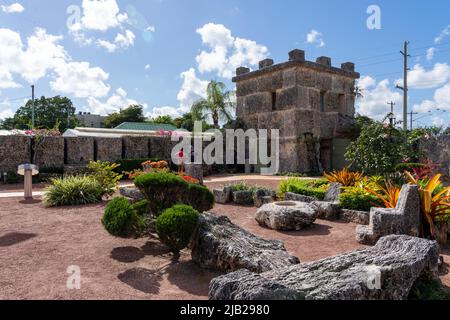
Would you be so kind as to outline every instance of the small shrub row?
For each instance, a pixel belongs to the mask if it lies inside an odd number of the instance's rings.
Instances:
[[[371,194],[365,193],[367,192],[352,192],[351,193],[345,192],[341,194],[339,199],[340,203],[340,206],[344,209],[354,210],[359,211],[369,211],[373,207],[382,207],[383,205],[379,198]]]
[[[303,195],[317,198],[319,200],[323,200],[325,196],[327,185],[326,181],[322,179],[318,180],[307,180],[296,178],[291,178],[281,182],[278,188],[278,197],[284,198],[285,193],[290,192]]]
[[[119,166],[114,170],[114,171],[119,174],[126,174],[132,172],[136,170],[142,170],[142,164],[149,161],[152,162],[157,162],[161,160],[162,159],[156,158],[152,158],[150,159],[146,158],[144,159],[130,159],[118,160],[114,162]]]

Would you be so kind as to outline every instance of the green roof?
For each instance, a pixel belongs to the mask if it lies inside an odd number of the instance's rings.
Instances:
[[[114,128],[116,129],[127,130],[148,131],[158,131],[162,130],[167,131],[174,131],[178,128],[170,124],[158,124],[149,122],[147,123],[125,122]]]

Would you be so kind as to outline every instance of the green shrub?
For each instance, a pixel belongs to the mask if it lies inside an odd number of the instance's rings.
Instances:
[[[184,205],[176,205],[171,208],[163,212],[156,220],[156,227],[157,233],[163,243],[167,245],[172,251],[176,253],[188,246],[194,232],[198,223],[198,212],[190,206]]]
[[[144,216],[148,214],[149,212],[149,202],[146,200],[142,200],[132,204],[132,206],[133,208],[139,216]]]
[[[354,210],[361,211],[369,211],[373,207],[383,207],[383,205],[379,199],[375,196],[366,192],[360,191],[362,192],[345,192],[341,194],[339,199],[340,201],[340,206],[344,209]]]
[[[91,161],[88,166],[89,174],[98,181],[101,188],[102,196],[111,196],[117,190],[118,184],[122,177],[123,176],[113,171],[120,166],[117,164],[112,164],[109,162],[96,161],[98,162]]]
[[[104,215],[101,221],[106,230],[112,235],[118,237],[125,237],[125,238],[138,235],[142,231],[144,224],[143,218],[139,216],[137,212],[135,207],[129,202],[129,200],[123,197],[117,197],[109,202],[105,210]]]
[[[450,300],[450,288],[446,287],[438,280],[418,280],[414,285],[409,294],[408,300],[432,301],[439,300]]]
[[[206,187],[200,185],[194,184],[189,184],[187,190],[184,203],[192,206],[196,210],[200,212],[204,212],[209,210],[213,208],[215,200],[213,193]]]
[[[52,179],[51,184],[46,190],[44,198],[44,203],[48,206],[82,205],[96,203],[100,202],[102,199],[102,189],[97,180],[89,176],[68,176],[68,177]]]
[[[230,188],[232,192],[243,191],[254,191],[256,188],[253,186],[249,185],[244,181],[236,183],[225,185]]]
[[[119,174],[124,174],[132,172],[136,170],[142,170],[142,163],[146,162],[147,161],[157,162],[163,159],[156,158],[152,158],[150,159],[146,158],[144,159],[129,159],[119,160],[115,161],[115,164],[119,165],[118,167],[114,169],[115,172]]]
[[[134,182],[149,202],[149,207],[151,214],[158,216],[163,210],[171,207],[175,204],[182,202],[182,198],[188,188],[188,183],[179,176],[175,174],[166,172],[151,172],[153,173],[144,174],[137,177]]]
[[[291,178],[281,182],[278,188],[278,197],[284,198],[285,193],[289,192],[303,195],[307,196],[314,197],[320,200],[323,200],[325,196],[327,183],[322,180],[323,179],[317,180],[307,180],[296,178]]]

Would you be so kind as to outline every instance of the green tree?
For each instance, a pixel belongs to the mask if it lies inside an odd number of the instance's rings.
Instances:
[[[207,97],[196,102],[192,107],[191,112],[195,120],[205,120],[209,116],[211,116],[215,128],[219,128],[220,121],[228,122],[228,121],[232,120],[232,111],[237,107],[233,101],[233,96],[234,92],[230,91],[226,91],[226,87],[224,83],[215,81],[211,81],[207,87]]]
[[[125,122],[144,122],[145,118],[143,114],[143,107],[140,105],[132,105],[118,113],[113,113],[106,117],[105,122],[105,126],[108,128],[114,128]]]
[[[346,159],[351,163],[350,167],[356,170],[373,175],[383,175],[389,173],[394,172],[397,165],[403,162],[413,162],[418,160],[422,156],[417,150],[417,141],[423,137],[423,134],[416,131],[406,131],[398,129],[391,125],[376,121],[367,121],[367,119],[361,118],[362,122],[359,124],[366,123],[361,128],[360,136],[353,142],[349,146],[345,155]]]
[[[195,120],[193,114],[190,112],[185,114],[181,117],[174,119],[174,124],[177,128],[182,129],[184,129],[193,133]],[[205,131],[212,128],[212,126],[207,124],[206,121],[202,121],[202,130]]]
[[[34,104],[35,114],[35,128],[50,129],[56,128],[63,132],[68,129],[76,127],[78,124],[75,114],[76,109],[69,98],[65,97],[57,96],[49,98],[43,96],[39,99],[35,100]],[[24,130],[32,128],[32,101],[28,100],[26,104],[18,109],[13,117],[4,120],[2,126],[5,129],[19,129]]]
[[[167,115],[162,115],[155,118],[151,119],[151,122],[158,124],[170,124],[176,126],[174,119],[171,116]]]

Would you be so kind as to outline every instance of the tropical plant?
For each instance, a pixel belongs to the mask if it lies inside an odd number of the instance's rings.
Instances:
[[[411,184],[415,184],[419,186],[419,191],[421,203],[421,211],[423,216],[429,227],[429,235],[435,238],[435,224],[438,220],[450,216],[450,187],[444,188],[442,187],[441,176],[439,173],[429,180],[423,181],[418,180],[406,170],[405,174]]]
[[[357,172],[352,172],[347,168],[342,169],[344,170],[339,171],[335,171],[331,173],[324,173],[324,176],[329,182],[334,183],[339,183],[343,185],[345,187],[349,187],[354,186],[357,182],[362,180],[365,176],[361,173]]]
[[[96,203],[100,202],[102,199],[102,188],[98,181],[94,177],[88,176],[69,176],[62,178],[51,179],[51,185],[46,189],[44,197],[44,202],[46,205],[51,207],[56,206],[81,205]]]
[[[112,235],[118,237],[123,237],[127,238],[133,236],[137,236],[144,229],[144,220],[138,213],[129,200],[123,197],[116,197],[108,203],[101,221],[106,230]]]
[[[177,256],[181,250],[188,246],[193,234],[197,227],[199,214],[194,208],[186,205],[176,205],[166,210],[156,219],[156,230],[158,235],[162,242],[168,246]]]
[[[88,165],[88,169],[91,176],[97,180],[101,188],[101,192],[102,196],[110,196],[118,189],[119,182],[122,178],[122,175],[115,172],[115,171],[120,165],[116,164],[112,164],[109,162],[95,161],[97,162],[91,161]]]
[[[386,208],[395,208],[398,202],[401,190],[401,188],[393,183],[393,182],[388,180],[384,182],[385,186],[378,185],[374,188],[365,187],[365,190],[379,199],[383,203]]]
[[[225,83],[214,81],[212,81],[207,85],[206,98],[198,101],[192,106],[191,112],[195,120],[204,120],[206,117],[211,116],[215,128],[219,128],[219,123],[221,120],[230,121],[232,120],[232,112],[235,108],[235,104],[233,101],[233,96],[234,92],[230,91],[226,91]]]

